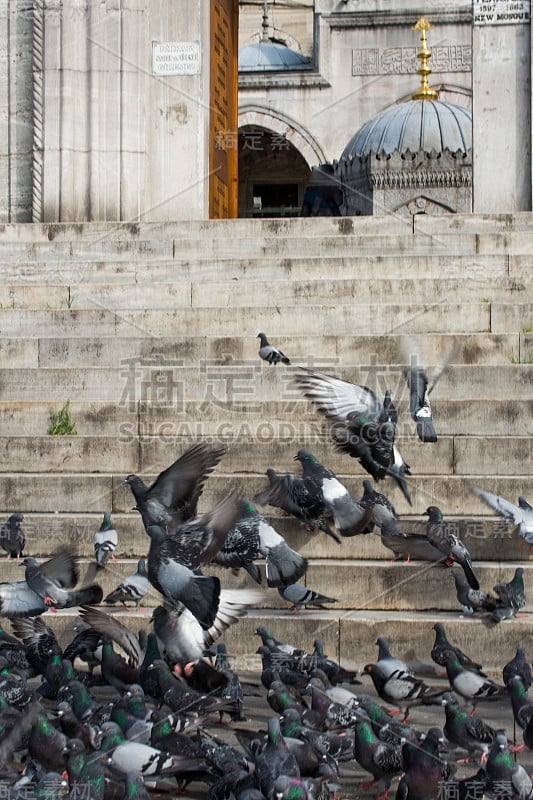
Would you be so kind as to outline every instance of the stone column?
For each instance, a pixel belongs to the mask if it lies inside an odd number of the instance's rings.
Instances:
[[[105,4],[86,0],[36,0],[36,29],[43,41],[42,64],[35,69],[36,103],[42,114],[42,136],[34,136],[34,221],[158,221],[207,217],[207,183],[209,63],[209,4],[202,0],[187,0],[187,14],[177,13],[173,0],[106,0]]]
[[[530,0],[473,0],[474,19],[472,49],[473,73],[473,212],[501,212],[528,211],[532,209],[531,168],[531,62]]]

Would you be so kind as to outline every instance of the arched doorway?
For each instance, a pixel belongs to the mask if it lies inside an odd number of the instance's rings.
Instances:
[[[246,125],[239,129],[238,142],[239,208],[239,217],[261,216],[268,217],[280,217],[299,216],[305,189],[311,174],[310,167],[305,159],[286,137],[274,131],[255,125]]]

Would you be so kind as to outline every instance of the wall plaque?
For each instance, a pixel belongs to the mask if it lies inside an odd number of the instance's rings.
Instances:
[[[155,75],[190,75],[199,74],[201,69],[200,60],[200,44],[197,42],[152,42],[152,73]]]
[[[530,9],[530,0],[473,0],[474,25],[491,25],[512,24],[529,23],[531,18]]]

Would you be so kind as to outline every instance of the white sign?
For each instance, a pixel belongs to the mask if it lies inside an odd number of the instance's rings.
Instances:
[[[200,73],[200,44],[197,42],[153,42],[152,47],[152,71],[154,75],[192,75]]]
[[[530,0],[473,0],[474,25],[491,25],[512,24],[529,23],[531,18]]]

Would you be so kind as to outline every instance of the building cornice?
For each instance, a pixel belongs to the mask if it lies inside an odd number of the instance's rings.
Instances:
[[[405,25],[410,24],[406,17],[405,12],[380,10],[371,12],[360,11],[342,12],[322,15],[322,19],[332,28],[355,28],[378,27]],[[431,9],[431,22],[436,25],[461,23],[472,24],[473,16],[471,7],[462,9],[448,9],[444,6],[440,8]],[[411,10],[409,16],[414,19],[428,12],[427,8]]]

